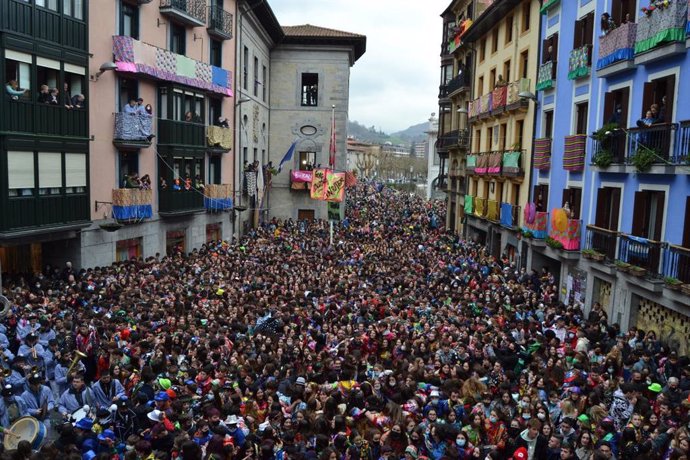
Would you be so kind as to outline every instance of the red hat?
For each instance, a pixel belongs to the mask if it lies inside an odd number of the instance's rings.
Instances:
[[[527,460],[528,458],[528,452],[526,448],[524,447],[519,447],[513,454],[513,460]]]
[[[175,391],[171,388],[167,390],[166,391],[166,392],[170,399],[175,399],[177,396]]]

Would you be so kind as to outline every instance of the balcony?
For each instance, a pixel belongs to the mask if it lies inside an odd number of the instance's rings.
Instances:
[[[524,224],[522,228],[524,233],[528,232],[532,234],[532,238],[543,240],[548,236],[548,229],[549,213],[536,211],[534,207],[534,203],[528,203],[529,208],[525,210]]]
[[[24,133],[47,136],[78,138],[88,139],[88,110],[80,109],[69,110],[62,106],[33,103],[27,100],[20,99],[15,101],[8,98],[2,105],[7,116],[0,118],[0,131]]]
[[[508,203],[501,203],[500,212],[500,224],[504,227],[511,229],[519,227],[520,206],[515,205]]]
[[[637,31],[634,48],[636,65],[647,64],[676,55],[686,53],[685,41],[686,37],[686,28],[688,16],[688,6],[690,0],[671,1],[667,7],[659,7],[638,18]]]
[[[196,189],[186,190],[175,190],[168,188],[163,190],[159,190],[159,214],[164,217],[190,214],[202,211],[204,210],[204,196],[202,192]]]
[[[158,145],[172,145],[194,147],[206,147],[206,128],[203,124],[163,119],[158,119]]]
[[[575,135],[565,136],[565,141],[563,159],[563,170],[579,172],[584,170],[585,157],[586,153],[586,145],[587,135]]]
[[[540,138],[535,140],[535,150],[533,166],[535,169],[542,170],[546,170],[550,169],[552,142],[552,138]]]
[[[502,157],[502,176],[507,177],[520,177],[524,176],[524,170],[522,166],[522,162],[525,155],[525,150],[512,150],[503,152]]]
[[[208,6],[208,23],[207,32],[214,37],[223,40],[228,40],[232,38],[233,26],[233,15],[222,8],[218,6]]]
[[[451,80],[445,85],[445,93],[446,97],[452,97],[462,93],[469,90],[470,84],[470,75],[468,71],[463,71],[462,73]]]
[[[112,192],[112,217],[120,222],[127,222],[132,223],[152,218],[152,207],[153,199],[151,190],[146,190],[130,188],[123,189],[114,189]]]
[[[633,68],[634,49],[637,30],[637,24],[633,22],[628,22],[614,29],[604,36],[599,38],[599,57],[596,67],[598,77],[606,77],[615,75]]]
[[[469,130],[465,129],[463,130],[458,130],[458,141],[457,143],[459,148],[465,150],[469,149],[470,141],[470,135]]]
[[[477,155],[475,154],[469,154],[468,156],[467,154],[466,166],[466,170],[468,174],[472,174],[475,173],[475,170],[477,162]]]
[[[58,48],[71,48],[71,53],[77,50],[81,53],[86,53],[88,38],[87,24],[85,19],[78,19],[74,15],[62,14],[56,9],[35,6],[36,2],[24,0],[2,0],[0,4],[0,30],[11,32],[30,37],[38,43],[42,42]],[[83,66],[87,62],[85,58]]]
[[[489,158],[490,153],[487,152],[477,154],[476,165],[474,171],[475,174],[482,175],[487,174],[488,170]]]
[[[487,198],[475,197],[474,200],[474,215],[480,218],[485,218],[487,214]]]
[[[217,212],[232,209],[233,205],[233,199],[232,201],[233,192],[231,184],[206,184],[204,187],[204,206],[208,212]]]
[[[502,167],[502,160],[503,154],[499,151],[493,151],[486,154],[487,156],[488,154],[487,174],[493,176],[500,176]]]
[[[83,224],[89,224],[89,200],[88,191],[82,193],[66,194],[62,188],[59,193],[48,195],[38,195],[34,189],[31,195],[15,197],[8,197],[6,204],[3,208],[3,217],[0,221],[0,233],[16,234],[40,232],[42,227],[46,231]]]
[[[679,123],[678,136],[675,151],[672,161],[676,164],[686,164],[690,163],[690,120],[686,121],[682,121]]]
[[[619,246],[618,259],[623,262],[645,270],[647,275],[654,277],[658,277],[660,273],[659,269],[660,265],[663,243],[631,235],[621,233],[619,237]]]
[[[581,232],[581,220],[568,218],[565,210],[561,208],[556,208],[551,213],[551,224],[549,232],[549,237],[562,245],[562,249],[566,251],[579,251],[580,247]]]
[[[690,249],[679,246],[669,244],[664,248],[663,255],[663,269],[662,273],[664,277],[675,278],[687,284],[690,284]]]
[[[597,133],[593,135],[591,164],[601,169],[607,169],[609,164],[625,164],[627,136],[625,131],[621,129],[614,129],[601,135]]]
[[[518,109],[526,109],[529,105],[529,100],[519,97],[519,93],[530,92],[531,90],[531,80],[527,78],[522,78],[516,81],[508,83],[506,111],[510,111]]]
[[[687,156],[687,151],[677,155],[672,155],[671,147],[677,131],[678,125],[672,123],[656,124],[646,128],[629,128],[628,133],[626,163],[634,165],[638,172],[649,172],[654,164],[661,164],[666,165],[672,160]],[[665,170],[661,172],[673,172]]]
[[[122,113],[114,113],[114,126],[113,143],[116,147],[124,149],[137,149],[150,146],[151,142],[149,137],[152,132],[153,118],[150,114],[134,113]]]
[[[474,197],[470,195],[465,195],[464,200],[464,214],[467,216],[472,216],[474,213]]]
[[[206,0],[160,0],[160,13],[174,21],[192,27],[197,27],[205,25],[206,9]]]
[[[310,190],[313,175],[313,171],[301,170],[290,170],[290,179],[291,189],[296,190]]]
[[[500,203],[495,200],[487,200],[487,204],[486,219],[497,224],[500,220]]]
[[[585,249],[592,250],[599,255],[590,256],[596,260],[612,262],[615,259],[617,243],[619,232],[602,228],[591,225],[586,225],[585,245]]]
[[[539,67],[537,79],[536,90],[539,91],[550,89],[555,87],[555,83],[557,70],[557,65],[556,61],[550,61],[543,64]]]
[[[585,45],[575,49],[570,52],[569,61],[569,70],[568,77],[570,80],[574,80],[590,76],[591,67],[592,45]]]
[[[206,129],[206,138],[209,147],[215,151],[226,152],[232,149],[233,144],[232,133],[232,128],[225,128],[217,126],[208,126]]]
[[[457,147],[458,141],[459,130],[456,130],[440,135],[438,139],[436,144],[437,152],[442,153],[447,153],[448,149],[451,148]]]

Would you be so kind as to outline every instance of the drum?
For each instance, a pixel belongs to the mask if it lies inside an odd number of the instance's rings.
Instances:
[[[33,450],[39,450],[46,438],[46,426],[40,421],[34,417],[27,416],[17,419],[11,426],[10,429],[4,431],[4,445],[5,449],[10,450],[16,449],[20,441],[26,441],[30,442]]]
[[[90,406],[86,405],[71,414],[70,419],[71,422],[75,423],[84,418],[85,418],[89,417],[90,413]]]

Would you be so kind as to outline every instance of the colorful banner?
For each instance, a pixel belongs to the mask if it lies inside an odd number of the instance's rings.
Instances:
[[[291,182],[303,182],[301,183],[308,182],[312,182],[312,175],[313,177],[312,171],[297,170],[293,170],[291,173]]]
[[[340,203],[338,202],[329,202],[327,206],[328,221],[329,220],[336,221],[340,221]]]
[[[325,200],[333,202],[340,202],[343,200],[345,187],[345,173],[336,173],[328,172],[326,176],[326,187]]]
[[[327,169],[317,169],[313,171],[313,175],[311,185],[310,195],[312,199],[319,200],[324,200],[326,192],[326,179]]]

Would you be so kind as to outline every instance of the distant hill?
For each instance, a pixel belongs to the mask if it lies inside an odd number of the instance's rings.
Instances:
[[[407,128],[407,129],[391,134],[387,134],[373,126],[367,127],[355,121],[348,121],[348,137],[353,137],[361,141],[382,144],[386,142],[390,142],[397,145],[410,145],[415,142],[419,142],[426,139],[424,132],[428,128],[428,123],[424,122]]]

